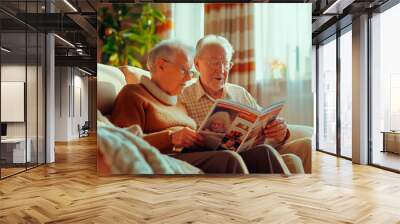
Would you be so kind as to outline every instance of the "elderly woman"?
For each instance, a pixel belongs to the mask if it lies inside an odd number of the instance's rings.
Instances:
[[[177,101],[177,95],[180,94],[187,81],[191,79],[192,60],[189,49],[179,42],[171,41],[162,41],[152,49],[149,55],[147,66],[151,74],[151,78],[144,76],[141,79],[140,84],[128,84],[122,89],[117,97],[111,117],[111,122],[120,127],[127,127],[136,124],[141,126],[145,134],[144,139],[163,153],[187,162],[201,169],[206,173],[248,173],[247,168],[242,159],[238,154],[230,151],[216,151],[202,152],[180,153],[177,149],[187,147],[202,146],[202,137],[194,131],[196,128],[196,122],[188,116],[185,108],[181,103]]]

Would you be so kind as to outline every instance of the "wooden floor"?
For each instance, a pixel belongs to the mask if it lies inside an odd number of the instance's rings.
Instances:
[[[191,177],[136,177],[119,176],[113,177],[98,177],[96,173],[95,154],[95,137],[68,144],[58,144],[56,152],[57,163],[40,167],[0,181],[0,223],[167,223],[340,223],[400,223],[400,175],[367,166],[352,165],[350,161],[345,160],[317,152],[313,155],[313,174],[294,176],[288,178],[267,175],[226,177],[209,176]]]
[[[5,177],[21,172],[26,170],[26,168],[25,167],[21,168],[17,167],[19,168],[0,168],[1,170],[1,178]]]
[[[393,169],[400,170],[400,154],[398,154],[390,152],[383,152],[376,150],[373,155],[373,163],[379,165],[386,167],[392,168]]]

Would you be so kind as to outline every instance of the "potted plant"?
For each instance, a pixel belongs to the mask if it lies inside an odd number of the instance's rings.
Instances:
[[[155,9],[152,5],[147,3],[148,4],[114,4],[99,8],[98,13],[98,37],[103,43],[101,62],[115,66],[131,65],[142,68],[144,67],[146,60],[146,55],[153,46],[160,41],[160,38],[156,32],[171,26],[170,21],[167,21],[165,17],[159,10]]]

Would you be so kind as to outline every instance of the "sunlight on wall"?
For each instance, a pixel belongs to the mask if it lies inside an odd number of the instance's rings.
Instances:
[[[173,26],[171,34],[171,39],[176,39],[190,46],[195,47],[197,42],[204,34],[204,3],[172,3],[172,10]]]

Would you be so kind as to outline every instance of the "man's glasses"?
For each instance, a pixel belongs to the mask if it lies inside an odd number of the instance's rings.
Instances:
[[[183,66],[177,64],[165,59],[162,59],[166,62],[170,64],[171,64],[175,65],[179,67],[179,71],[180,75],[185,76],[183,75],[187,74],[192,78],[195,72],[193,70],[184,68]]]
[[[232,67],[233,66],[233,62],[229,61],[213,60],[207,60],[203,59],[204,62],[210,67],[214,69],[216,68],[220,68],[222,65],[222,67],[225,71],[229,71]]]

